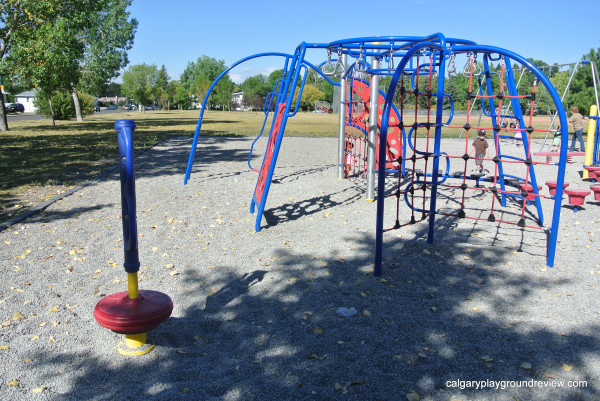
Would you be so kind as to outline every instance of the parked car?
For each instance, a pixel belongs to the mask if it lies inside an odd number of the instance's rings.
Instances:
[[[156,107],[152,105],[147,105],[149,106],[145,106],[145,110],[156,110]]]
[[[101,109],[99,105],[95,105],[93,109],[94,112],[100,112]]]
[[[112,104],[108,106],[107,109],[108,110],[116,110],[118,109],[118,105]]]
[[[7,103],[9,104],[5,104],[5,111],[8,112],[13,113],[20,112],[24,112],[24,107],[22,104],[18,103]]]

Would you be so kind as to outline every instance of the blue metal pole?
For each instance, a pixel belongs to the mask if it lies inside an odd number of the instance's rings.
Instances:
[[[134,273],[138,271],[140,266],[138,250],[138,243],[136,213],[135,179],[134,172],[133,141],[133,133],[137,124],[132,120],[125,119],[123,120],[117,120],[114,126],[118,134],[121,190],[122,216],[125,261],[124,266],[127,273]]]
[[[431,195],[430,204],[429,229],[427,242],[431,244],[434,238],[434,229],[436,210],[438,179],[439,163],[441,139],[441,135],[443,112],[443,106],[445,78],[445,70],[446,58],[444,53],[444,49],[440,49],[441,59],[439,66],[437,95],[436,114],[435,137],[434,146]]]
[[[393,104],[393,99],[396,89],[398,81],[406,66],[417,51],[425,47],[431,47],[443,51],[439,44],[430,42],[423,42],[412,47],[400,61],[393,76],[389,86],[382,115],[382,119],[380,131],[379,162],[377,197],[376,224],[376,243],[375,258],[374,275],[378,277],[382,275],[383,239],[383,232],[385,196],[385,177],[386,171],[385,167],[386,161],[387,129],[388,131],[390,111]]]

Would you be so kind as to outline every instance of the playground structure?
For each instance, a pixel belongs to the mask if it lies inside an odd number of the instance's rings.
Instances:
[[[133,143],[133,134],[136,126],[133,120],[119,120],[114,124],[118,134],[121,187],[122,216],[124,244],[124,265],[127,275],[128,291],[112,294],[99,301],[94,309],[94,316],[98,324],[115,332],[125,335],[125,341],[118,344],[117,349],[120,354],[130,356],[137,356],[145,354],[153,350],[154,345],[147,343],[147,332],[153,330],[170,317],[173,309],[173,302],[169,296],[159,291],[138,289],[138,273],[140,266],[138,248]]]
[[[257,57],[276,56],[284,58],[283,75],[265,101],[263,126],[250,151],[266,127],[271,109],[275,110],[261,168],[249,167],[259,173],[250,208],[251,212],[257,211],[255,229],[259,230],[287,120],[297,113],[308,70],[312,67],[324,80],[341,88],[338,141],[337,179],[342,179],[349,175],[360,175],[366,178],[366,199],[374,201],[375,182],[377,177],[377,206],[375,275],[382,275],[383,232],[429,219],[428,242],[433,242],[436,215],[469,218],[513,225],[523,229],[543,229],[548,235],[547,265],[553,267],[561,208],[567,155],[568,127],[566,115],[560,97],[550,81],[541,70],[523,57],[502,48],[480,45],[468,40],[447,38],[438,33],[425,37],[372,37],[348,39],[326,43],[301,43],[293,54],[275,53],[261,53],[240,60],[221,73],[208,90],[204,104],[221,77],[240,64]],[[532,117],[540,88],[556,111],[554,118],[561,126],[562,142],[558,163],[533,160],[532,141],[534,133],[550,133],[555,128],[538,126]],[[493,156],[485,160],[493,163],[493,170],[489,176],[468,173],[470,134],[482,128],[492,134]],[[467,122],[457,123],[454,118],[454,100],[445,90],[458,70],[457,59],[466,60],[461,73],[469,78]],[[454,156],[443,151],[443,131],[462,129],[465,134],[464,153]],[[503,152],[500,145],[501,130],[522,133],[523,155],[518,157]],[[554,195],[546,196],[540,193],[541,187],[537,182],[535,169],[537,165],[555,166]],[[483,194],[489,199],[489,214],[485,220],[468,214],[468,193]],[[438,190],[461,190],[457,210],[439,210],[436,205]],[[396,197],[396,218],[393,227],[384,228],[384,202],[387,197]],[[204,113],[204,106],[200,113],[186,171],[185,182],[189,181]],[[513,62],[534,76],[531,87],[518,88]],[[520,201],[521,211],[511,220],[499,209],[506,207],[508,199]],[[326,52],[327,60],[318,65],[305,60],[307,52],[317,49]],[[545,227],[541,201],[544,197],[553,202],[551,224]],[[470,111],[477,101],[486,115],[485,121],[472,119]],[[411,211],[407,221],[401,221],[400,205],[402,198]],[[380,77],[391,78],[387,92],[379,91]],[[516,128],[502,128],[501,124],[506,118],[516,121]],[[460,171],[450,172],[451,162],[461,164]],[[386,181],[390,176],[395,180],[390,191]],[[536,212],[530,214],[526,207],[532,204]],[[340,82],[333,82],[331,76],[337,76]],[[296,90],[298,94],[295,106],[293,100]],[[475,180],[476,186],[468,185],[471,180]],[[480,186],[481,181],[492,184]],[[512,172],[520,168],[520,175]]]

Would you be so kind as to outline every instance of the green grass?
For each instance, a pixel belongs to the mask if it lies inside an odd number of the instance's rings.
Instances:
[[[10,132],[0,132],[0,221],[8,219],[49,198],[97,175],[115,164],[118,156],[118,143],[114,124],[117,119],[133,119],[136,123],[134,146],[136,150],[144,149],[162,139],[173,136],[194,136],[199,111],[187,111],[126,112],[89,116],[84,122],[68,121],[57,121],[54,128],[49,120],[28,120],[9,122]],[[229,112],[207,111],[204,117],[201,134],[213,136],[256,136],[262,126],[265,114],[257,112]],[[335,136],[337,132],[337,115],[309,113],[299,113],[288,123],[286,135],[307,136]],[[265,129],[270,128],[270,120]]]

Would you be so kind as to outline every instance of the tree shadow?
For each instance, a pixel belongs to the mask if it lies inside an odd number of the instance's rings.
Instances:
[[[247,273],[235,274],[236,269],[224,264],[207,269],[196,261],[182,274],[181,287],[187,289],[175,298],[175,303],[183,306],[178,314],[149,334],[159,348],[146,356],[134,358],[80,356],[75,351],[38,352],[30,369],[44,371],[48,388],[66,398],[123,399],[151,396],[166,399],[299,400],[326,399],[379,400],[404,399],[408,393],[418,392],[424,400],[453,399],[473,399],[590,400],[599,397],[596,363],[600,349],[599,326],[594,319],[572,325],[576,321],[567,310],[579,301],[566,295],[575,285],[572,278],[556,279],[546,273],[534,273],[524,267],[502,268],[511,258],[502,247],[484,247],[467,250],[470,245],[456,240],[457,229],[432,245],[424,242],[425,226],[411,239],[386,238],[384,280],[372,277],[372,236],[361,232],[346,237],[338,253],[316,259],[311,249],[280,247],[273,250],[276,261],[267,268],[249,269]],[[585,388],[517,387],[508,383],[533,381],[544,382],[588,381]],[[469,389],[452,386],[473,380],[501,382],[506,388]],[[76,371],[78,379],[71,382],[68,389],[52,387],[57,375]],[[115,354],[107,331],[93,341],[100,352]],[[346,318],[337,313],[338,307],[354,307],[359,313]],[[560,297],[543,296],[545,288]],[[448,220],[440,222],[442,227],[454,224]]]

